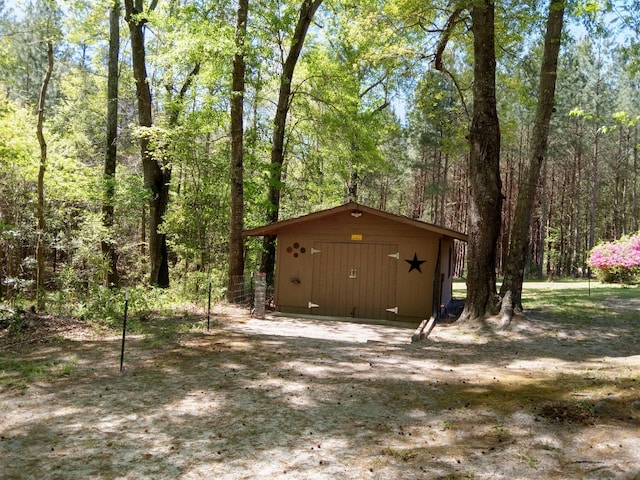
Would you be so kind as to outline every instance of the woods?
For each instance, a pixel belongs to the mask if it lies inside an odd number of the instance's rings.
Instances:
[[[466,319],[479,319],[510,291],[512,307],[521,308],[522,278],[586,276],[590,250],[599,243],[631,235],[640,229],[638,143],[640,104],[638,85],[637,12],[623,3],[606,5],[561,2],[463,3],[361,0],[353,2],[310,0],[260,2],[130,0],[101,2],[33,0],[20,5],[0,1],[0,300],[35,302],[41,311],[79,303],[108,287],[142,285],[176,288],[188,295],[200,295],[211,280],[219,297],[235,300],[234,285],[244,288],[253,272],[264,271],[272,284],[275,251],[271,240],[241,239],[242,230],[353,201],[470,234],[469,245],[457,244],[456,274],[468,280]],[[496,278],[506,277],[498,298]]]

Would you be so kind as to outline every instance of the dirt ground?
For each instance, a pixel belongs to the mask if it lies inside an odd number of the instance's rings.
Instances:
[[[148,333],[127,336],[124,373],[119,372],[121,339],[116,335],[98,335],[81,322],[69,322],[57,328],[55,319],[41,320],[51,334],[36,344],[6,344],[0,352],[0,477],[4,479],[356,479],[640,479],[640,352],[637,325],[562,327],[541,318],[517,321],[511,332],[479,333],[454,325],[438,325],[426,342],[410,344],[412,330],[380,325],[366,325],[330,320],[269,316],[265,320],[251,319],[245,311],[219,307],[208,332],[204,318],[193,314],[149,320]],[[32,365],[33,371],[26,382],[19,379],[18,365]]]

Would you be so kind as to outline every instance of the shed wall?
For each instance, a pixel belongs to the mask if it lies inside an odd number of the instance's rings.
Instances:
[[[347,212],[341,212],[330,217],[292,225],[278,232],[277,263],[275,293],[276,304],[282,312],[373,318],[403,321],[419,321],[431,315],[433,290],[439,243],[441,235],[366,213],[356,217]],[[447,264],[441,263],[441,271],[446,277],[437,279],[445,292],[451,287],[448,272],[448,247],[452,240],[446,236],[441,248],[441,258],[447,258]],[[398,308],[397,315],[386,310]],[[309,308],[310,302],[319,306]]]

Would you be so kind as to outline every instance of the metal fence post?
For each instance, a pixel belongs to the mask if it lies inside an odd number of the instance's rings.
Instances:
[[[122,372],[124,368],[124,360],[125,346],[126,328],[128,311],[129,297],[129,292],[127,289],[125,292],[125,298],[124,313],[123,320],[122,343],[121,347],[120,366],[120,372]]]

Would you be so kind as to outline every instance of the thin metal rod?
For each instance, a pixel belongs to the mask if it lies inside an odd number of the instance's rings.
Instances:
[[[126,328],[127,320],[128,308],[129,298],[129,294],[128,290],[125,294],[125,302],[124,311],[123,326],[122,341],[120,361],[120,372],[123,372],[123,367],[125,347]]]
[[[208,288],[208,299],[207,318],[207,331],[209,331],[210,327],[210,320],[211,300],[211,294],[212,286],[211,281],[209,281]]]

